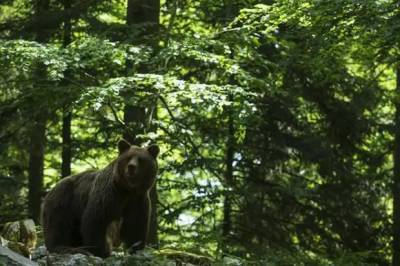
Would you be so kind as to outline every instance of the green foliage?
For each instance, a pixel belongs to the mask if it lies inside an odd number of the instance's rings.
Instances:
[[[73,172],[84,170],[87,166],[102,167],[116,155],[115,144],[123,132],[142,132],[139,137],[146,143],[157,142],[162,148],[158,186],[158,207],[160,246],[216,256],[218,263],[225,265],[385,265],[390,257],[391,225],[390,215],[394,104],[399,99],[394,90],[394,69],[398,60],[398,6],[392,1],[243,1],[162,1],[161,30],[157,34],[142,36],[145,25],[129,28],[123,24],[125,7],[121,1],[98,1],[89,8],[83,8],[73,27],[74,41],[64,49],[60,44],[59,24],[55,23],[51,42],[45,45],[30,41],[28,33],[23,40],[0,40],[0,161],[0,183],[11,181],[17,185],[0,185],[2,191],[0,211],[5,220],[18,215],[10,208],[11,200],[17,200],[20,208],[24,208],[29,122],[44,114],[48,120],[45,186],[52,186],[57,180],[60,161],[60,122],[64,109],[73,111]],[[142,124],[126,124],[123,112],[125,105],[134,105],[145,109],[146,121]],[[224,207],[227,198],[231,199],[229,232],[222,235],[225,220]],[[11,39],[10,15],[0,15],[7,31],[0,27],[1,35]],[[131,260],[144,265],[154,262],[144,253]],[[15,3],[9,2],[1,9],[12,14]],[[52,3],[52,12],[63,12],[56,3]],[[228,179],[229,165],[233,166],[232,181]],[[31,16],[23,13],[26,19],[30,21]]]

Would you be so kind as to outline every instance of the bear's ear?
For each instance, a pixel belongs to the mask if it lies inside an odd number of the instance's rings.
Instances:
[[[153,144],[149,146],[148,145],[147,150],[154,159],[156,159],[156,158],[158,155],[160,151],[159,147],[157,145]]]
[[[121,154],[125,152],[130,149],[131,145],[131,144],[126,141],[127,140],[122,139],[120,141],[119,139],[118,146],[119,154]]]

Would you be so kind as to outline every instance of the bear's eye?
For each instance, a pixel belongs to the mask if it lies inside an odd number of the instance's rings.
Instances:
[[[149,162],[148,158],[144,157],[138,157],[138,164],[145,169],[146,169],[151,166],[149,166]]]

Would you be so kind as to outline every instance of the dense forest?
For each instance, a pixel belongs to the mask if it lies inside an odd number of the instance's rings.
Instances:
[[[156,248],[168,247],[218,258],[231,256],[245,263],[288,265],[400,265],[400,2],[391,0],[263,0],[197,0],[108,0],[0,0],[0,224],[30,217],[38,224],[43,196],[62,178],[89,169],[102,169],[117,156],[117,142],[122,138],[141,146],[156,142],[161,150],[158,158],[159,170],[156,184],[150,193],[153,208],[150,226],[149,246]]]

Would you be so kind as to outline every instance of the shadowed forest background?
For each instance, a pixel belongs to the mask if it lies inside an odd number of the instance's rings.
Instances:
[[[242,0],[127,0],[62,0],[0,0],[0,224],[29,217],[38,222],[42,197],[60,178],[92,168],[102,168],[117,156],[116,142],[123,137],[138,146],[156,142],[161,148],[157,185],[151,194],[153,205],[150,239],[152,247],[168,247],[221,258],[227,254],[246,262],[274,262],[281,265],[400,265],[400,3],[392,0],[262,1]]]

